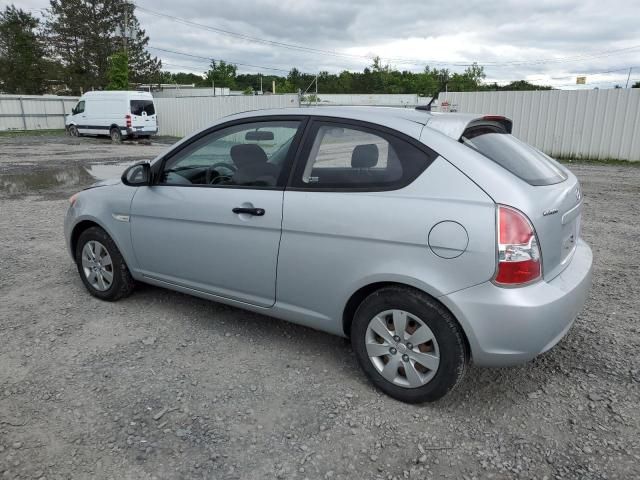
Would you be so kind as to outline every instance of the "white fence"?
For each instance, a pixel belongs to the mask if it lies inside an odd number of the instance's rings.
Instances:
[[[555,157],[569,158],[617,159],[640,161],[640,89],[608,89],[604,90],[496,92],[450,92],[439,96],[440,105],[446,99],[456,111],[477,113],[506,115],[514,121],[514,135]],[[224,116],[244,111],[299,106],[299,97],[295,94],[279,95],[172,98],[155,98],[155,104],[159,115],[160,135],[184,136]],[[64,117],[78,101],[77,97],[0,95],[0,130],[15,129],[64,129]],[[320,104],[401,105],[408,107],[428,102],[428,98],[411,95],[320,95]]]
[[[159,120],[160,135],[183,136],[202,128],[223,116],[246,111],[274,108],[299,107],[299,100],[297,94],[281,95],[239,96],[211,97],[155,98],[154,101]]]
[[[231,94],[231,90],[229,88],[221,87],[216,87],[214,88],[166,88],[161,91],[155,91],[152,93],[155,98],[166,98],[189,97],[197,97],[220,96],[227,96]]]
[[[0,95],[0,131],[16,129],[21,130],[58,129],[64,129],[64,116],[69,113],[77,101],[78,97],[48,96],[40,96]]]
[[[430,101],[431,97],[422,97],[416,94],[318,94],[318,105],[353,105],[380,106],[413,107],[420,105],[425,105]],[[309,93],[304,96],[308,99],[313,93]]]
[[[525,91],[501,92],[452,92],[439,94],[438,102],[448,101],[452,109],[462,112],[505,115],[514,121],[514,135],[552,156],[563,158],[618,159],[640,162],[640,89],[632,89]]]

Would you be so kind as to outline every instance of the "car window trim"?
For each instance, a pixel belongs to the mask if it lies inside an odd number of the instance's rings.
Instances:
[[[435,160],[439,156],[437,152],[418,140],[395,129],[378,124],[356,119],[350,119],[332,116],[310,115],[304,134],[299,145],[286,189],[292,191],[319,192],[374,192],[399,190],[408,186],[420,176]],[[378,132],[408,143],[425,153],[429,159],[425,168],[416,176],[407,182],[403,179],[385,185],[375,186],[359,186],[349,185],[342,187],[335,186],[327,187],[310,186],[306,184],[302,185],[302,177],[318,128],[324,124],[335,124],[345,126],[354,126],[374,134]]]
[[[290,173],[293,168],[295,157],[298,153],[299,144],[305,133],[309,122],[309,116],[303,115],[282,115],[272,115],[248,117],[232,120],[212,126],[196,134],[187,141],[166,153],[159,161],[154,164],[153,173],[153,179],[151,186],[155,187],[170,186],[175,187],[198,188],[235,189],[269,190],[284,191],[290,178]],[[239,125],[246,124],[268,122],[275,122],[277,121],[299,121],[300,123],[284,162],[276,186],[227,185],[212,185],[194,184],[190,185],[166,183],[158,183],[167,161],[194,143],[207,136],[223,129]]]

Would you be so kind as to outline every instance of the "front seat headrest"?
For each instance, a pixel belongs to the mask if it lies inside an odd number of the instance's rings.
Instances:
[[[377,165],[379,152],[376,144],[365,144],[363,145],[359,145],[354,148],[351,159],[351,166],[354,168],[371,168]]]
[[[255,165],[264,164],[268,162],[268,158],[264,150],[259,145],[253,144],[240,144],[231,147],[230,152],[231,157],[235,165],[240,168],[243,168]]]

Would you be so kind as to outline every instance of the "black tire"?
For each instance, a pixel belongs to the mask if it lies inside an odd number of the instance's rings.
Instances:
[[[77,127],[74,125],[70,125],[68,128],[68,134],[73,137],[77,137],[79,136],[79,132]]]
[[[100,299],[108,301],[115,301],[130,295],[136,285],[123,258],[115,243],[107,233],[101,227],[91,227],[81,233],[76,246],[75,259],[79,274],[87,290],[94,296]],[[111,258],[113,279],[109,288],[101,291],[93,286],[88,280],[83,267],[82,260],[82,251],[86,244],[91,241],[97,241],[105,248]]]
[[[469,359],[469,354],[461,328],[455,319],[443,306],[427,295],[417,290],[399,286],[391,286],[375,291],[362,302],[355,313],[351,329],[351,342],[359,364],[376,387],[395,399],[408,403],[432,402],[441,398],[454,388],[463,378]],[[365,341],[368,324],[377,314],[394,309],[403,310],[419,318],[431,329],[439,346],[440,362],[433,378],[422,386],[414,388],[402,387],[384,378],[374,366],[367,352]]]
[[[113,143],[121,143],[123,139],[121,131],[119,128],[113,127],[110,131],[110,136]]]

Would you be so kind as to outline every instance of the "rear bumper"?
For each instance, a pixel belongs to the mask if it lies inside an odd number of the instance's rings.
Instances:
[[[584,306],[591,285],[592,265],[592,251],[584,241],[579,240],[573,258],[564,271],[549,282],[543,281],[521,288],[502,288],[488,282],[444,296],[439,298],[459,320],[468,338],[474,363],[481,366],[507,366],[525,362],[550,349],[563,338]]]
[[[126,128],[126,135],[129,136],[150,135],[154,135],[158,133],[158,128],[156,127],[144,127],[142,128]]]

